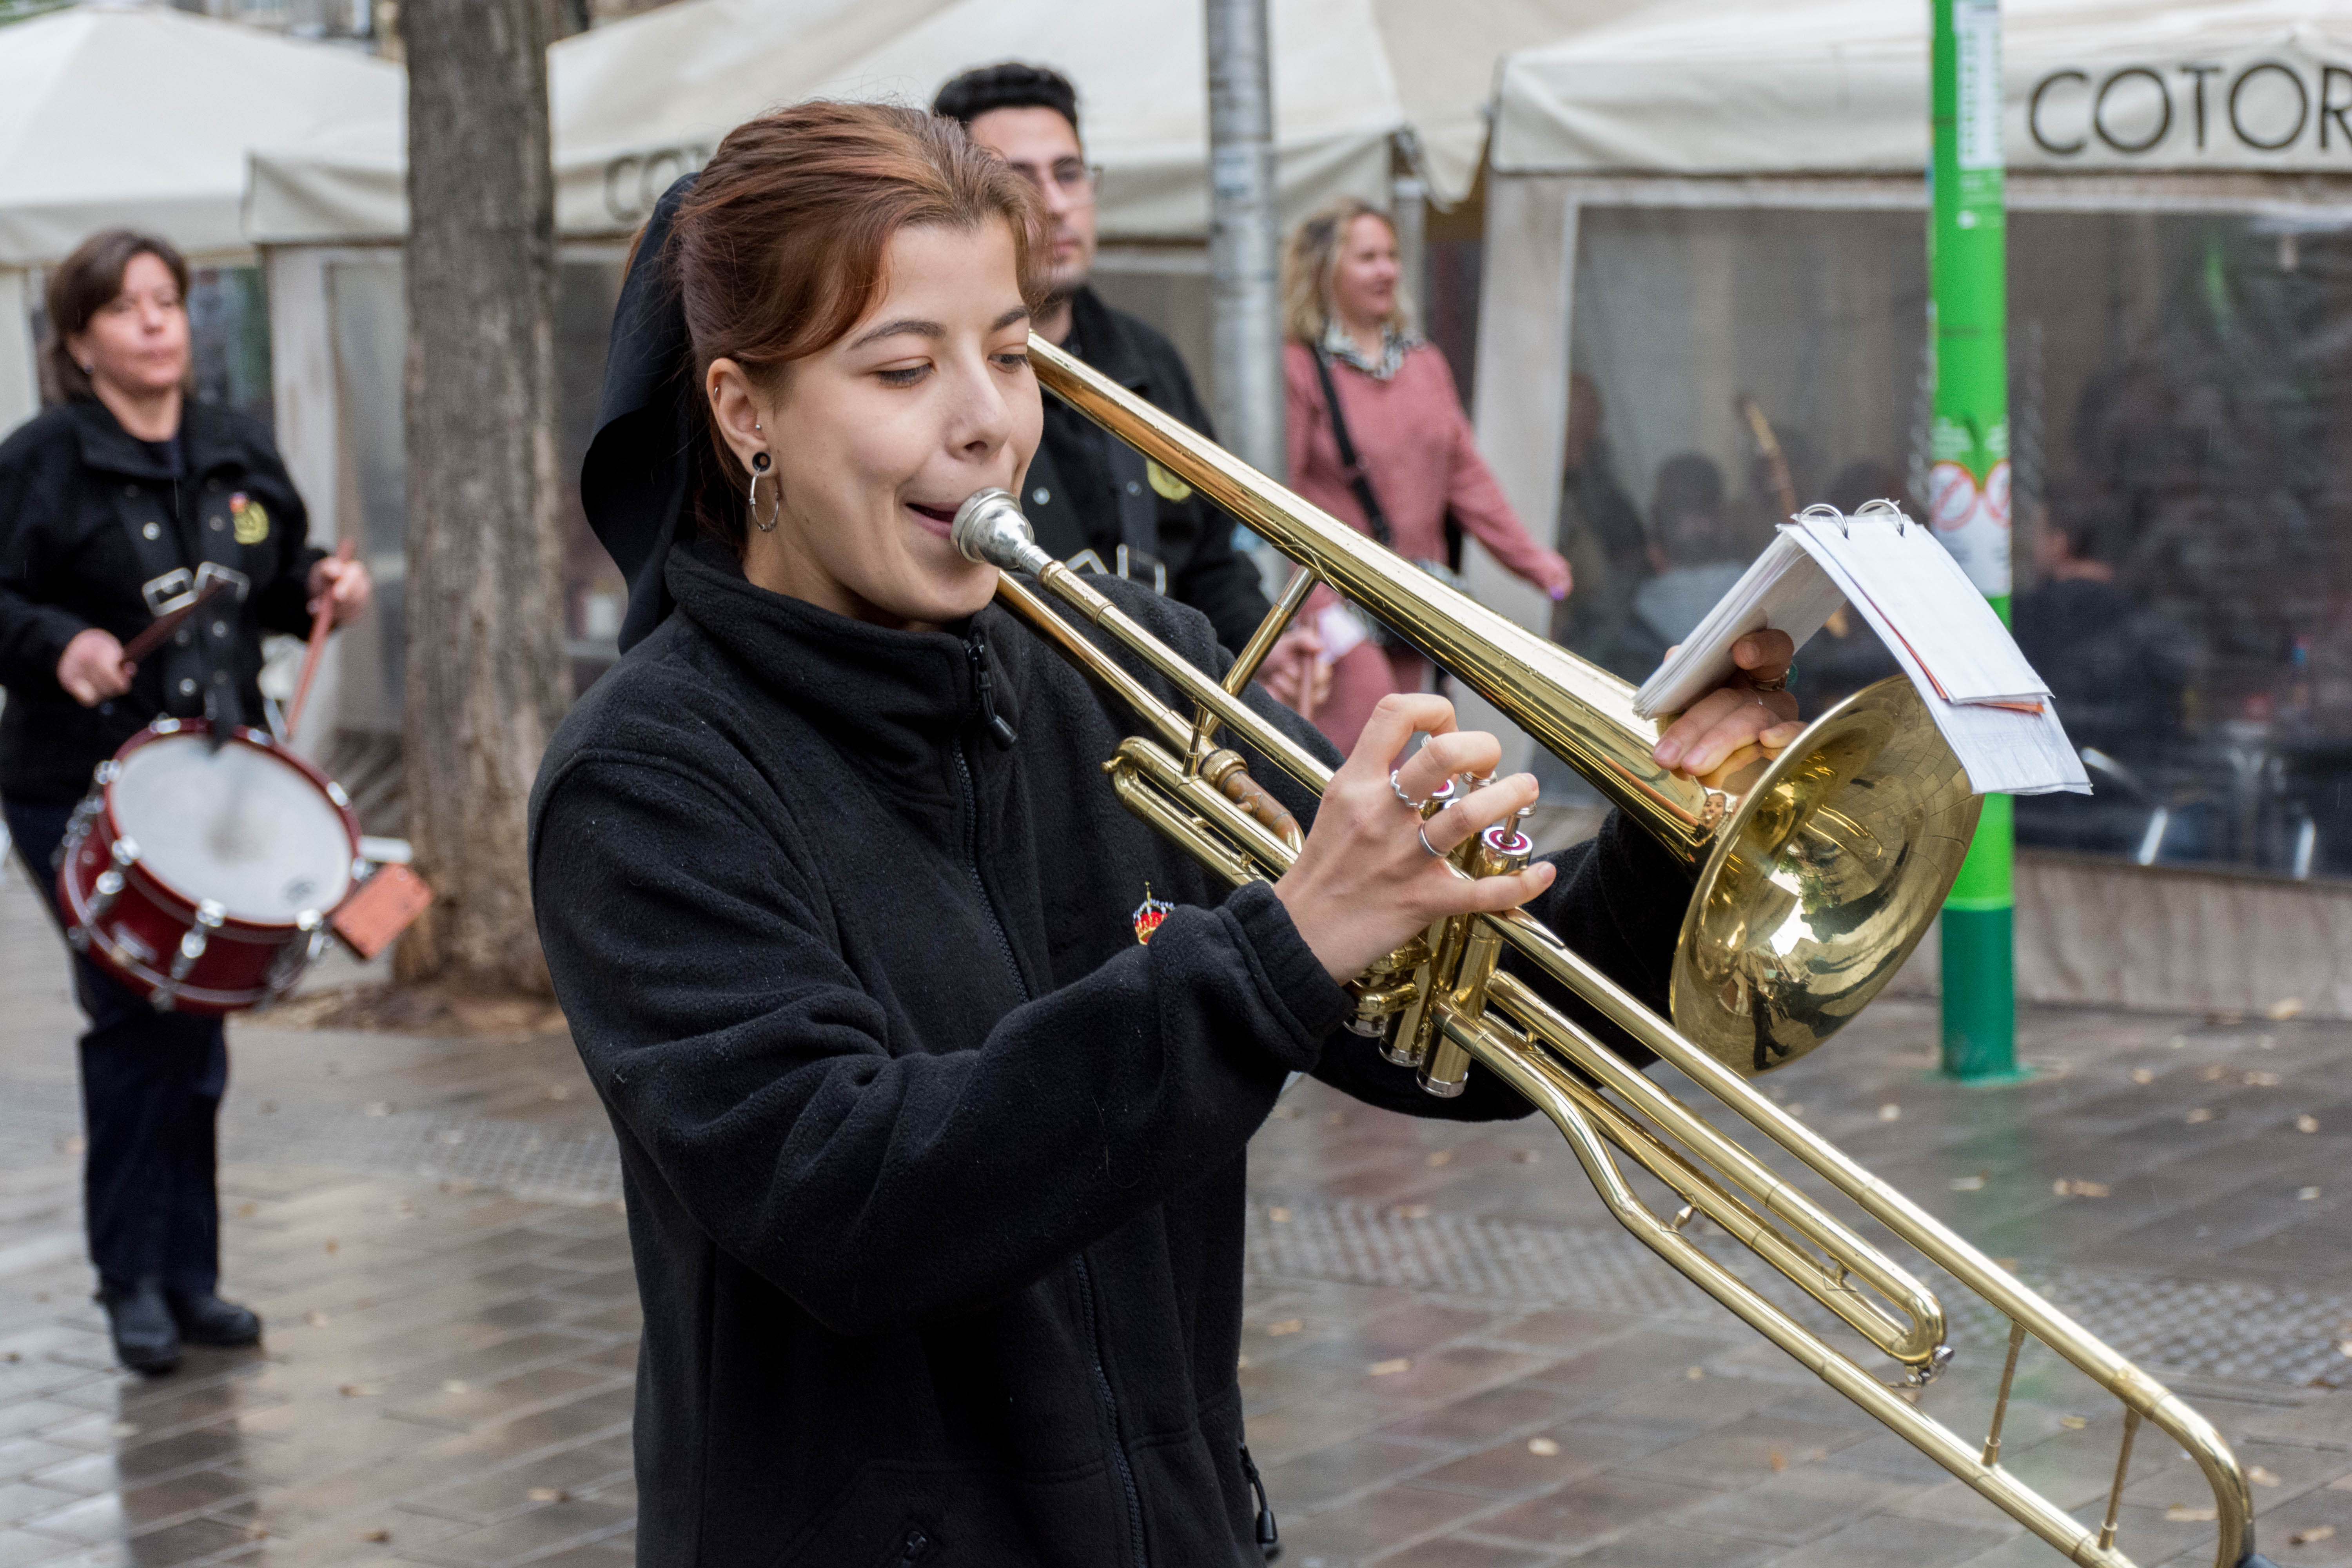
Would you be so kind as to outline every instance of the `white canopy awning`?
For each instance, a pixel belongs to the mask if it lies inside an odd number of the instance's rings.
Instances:
[[[257,145],[302,143],[329,125],[355,118],[378,121],[397,114],[403,89],[399,68],[350,50],[296,41],[246,26],[196,17],[167,7],[84,5],[0,28],[0,268],[58,261],[92,232],[114,225],[152,229],[192,255],[241,251],[247,247],[240,219],[247,150]]]
[[[1199,0],[1129,0],[1111,11],[1090,0],[690,0],[560,43],[550,53],[559,227],[572,237],[630,232],[677,174],[700,165],[730,127],[775,104],[819,95],[926,103],[942,80],[971,66],[1007,58],[1034,59],[1066,71],[1078,86],[1089,155],[1105,168],[1099,226],[1108,239],[1200,237],[1207,228],[1204,44]],[[1438,200],[1449,203],[1465,195],[1480,160],[1495,63],[1510,48],[1627,11],[1634,0],[1471,0],[1438,7],[1421,0],[1274,0],[1273,17],[1279,182],[1286,207],[1293,215],[1343,190],[1384,200],[1392,138],[1410,132]],[[396,116],[257,155],[247,232],[258,244],[395,237],[405,226],[402,139]]]
[[[1502,68],[1492,163],[1498,174],[1644,173],[1696,175],[1919,173],[1927,159],[1927,7],[1880,0],[1821,0],[1762,6],[1747,0],[1685,0],[1511,55]],[[2007,161],[2012,169],[2067,172],[2352,173],[2352,5],[2343,0],[2221,0],[2158,5],[2110,0],[2004,0],[2001,8]]]

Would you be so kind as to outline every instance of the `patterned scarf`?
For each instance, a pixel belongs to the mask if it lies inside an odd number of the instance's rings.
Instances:
[[[1353,338],[1336,317],[1328,324],[1321,346],[1326,354],[1384,383],[1394,377],[1408,353],[1423,342],[1418,335],[1391,327],[1384,328],[1381,353],[1377,361],[1366,359]]]

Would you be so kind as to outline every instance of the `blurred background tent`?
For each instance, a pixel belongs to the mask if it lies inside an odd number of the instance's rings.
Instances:
[[[1211,391],[1205,87],[1202,7],[1192,0],[684,0],[559,42],[550,52],[550,92],[563,260],[560,303],[562,470],[575,476],[593,417],[610,313],[631,235],[668,183],[704,162],[728,129],[771,106],[814,95],[927,102],[944,79],[968,67],[1018,57],[1063,68],[1078,86],[1088,155],[1102,166],[1097,286],[1170,333]],[[333,478],[310,487],[362,541],[390,611],[346,639],[341,723],[386,735],[397,729],[402,682],[400,553],[404,518],[399,408],[404,321],[397,246],[405,224],[404,136],[398,113],[352,116],[327,132],[254,154],[246,234],[268,258],[273,334],[283,361],[300,367],[299,402],[333,416],[306,424],[299,470]],[[1415,271],[1432,275],[1431,331],[1466,363],[1474,330],[1478,254],[1475,195],[1496,63],[1509,49],[1628,11],[1631,0],[1472,0],[1441,8],[1412,0],[1273,0],[1279,180],[1288,219],[1344,191],[1396,209]],[[613,657],[623,588],[573,498],[566,505],[566,605],[576,682],[585,683]],[[1425,199],[1440,231],[1418,247]]]
[[[37,268],[61,259],[94,230],[122,224],[163,233],[187,253],[201,273],[191,309],[204,318],[198,371],[206,395],[268,412],[268,381],[260,289],[240,220],[249,148],[303,142],[334,122],[396,115],[403,88],[398,68],[363,56],[158,7],[83,5],[0,27],[0,433],[37,408],[31,342],[38,303]]]
[[[2017,629],[2092,764],[2097,796],[2021,802],[2020,841],[2044,849],[2020,879],[2075,868],[2035,896],[2074,913],[2018,950],[2072,976],[2020,974],[2029,994],[2132,994],[2137,1004],[2242,1007],[2287,996],[2352,1011],[2352,966],[2308,939],[2331,925],[2308,905],[2179,890],[2181,872],[2115,887],[2109,867],[2193,867],[2286,879],[2352,874],[2352,6],[2332,0],[2118,5],[2110,0],[2008,0],[2002,6],[2008,225]],[[1919,491],[1927,429],[1926,228],[1927,11],[1861,0],[1809,0],[1765,8],[1732,0],[1683,0],[1513,54],[1502,67],[1490,160],[1477,405],[1481,435],[1513,500],[1533,517],[1557,505],[1570,377],[1604,409],[1619,481],[1641,500],[1670,456],[1700,454],[1726,478],[1731,555],[1752,554],[1780,510],[1738,398],[1750,395],[1776,429],[1804,504]],[[1835,694],[1823,678],[1873,672],[1824,640],[1800,659],[1814,702]]]

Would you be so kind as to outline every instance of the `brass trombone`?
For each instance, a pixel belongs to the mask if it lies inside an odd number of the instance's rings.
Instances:
[[[1925,932],[1965,854],[1979,805],[1915,690],[1895,679],[1832,707],[1776,758],[1750,753],[1701,783],[1651,762],[1657,727],[1633,712],[1630,687],[1441,584],[1045,342],[1031,338],[1030,357],[1045,387],[1233,512],[1300,569],[1221,680],[1192,666],[1035,543],[1013,496],[988,489],[962,504],[952,534],[965,555],[1000,566],[999,601],[1139,714],[1154,733],[1124,741],[1105,767],[1123,804],[1232,884],[1280,876],[1299,848],[1300,830],[1221,732],[1318,794],[1330,771],[1240,700],[1249,679],[1318,580],[1402,633],[1572,766],[1697,873],[1674,963],[1671,1024],[1654,1015],[1521,910],[1444,921],[1355,981],[1353,1027],[1437,1095],[1459,1092],[1473,1061],[1500,1076],[1555,1123],[1619,1223],[1766,1338],[2077,1564],[2132,1568],[2115,1538],[2137,1428],[2149,1422],[2194,1458],[2215,1496],[2216,1568],[2256,1565],[2249,1493],[2236,1458],[2208,1421],[2003,1269],[1750,1087],[1747,1078],[1809,1052],[1875,995]],[[2009,1319],[2007,1359],[1986,1438],[1966,1440],[1913,1403],[1949,1358],[1942,1307],[1924,1285],[1497,964],[1506,950],[1625,1031]],[[2121,1447],[2102,1525],[2090,1529],[2000,1466],[2000,1432],[2023,1344],[2030,1336],[2074,1365],[2126,1405]],[[1694,1214],[1716,1222],[1903,1369],[1903,1384],[1890,1386],[1699,1247],[1684,1231]],[[1526,864],[1528,840],[1502,825],[1455,851],[1460,873],[1485,876]],[[1166,701],[1045,597],[1059,599],[1172,688],[1190,714]],[[1685,1206],[1664,1218],[1637,1196],[1616,1161],[1619,1152],[1665,1184]]]

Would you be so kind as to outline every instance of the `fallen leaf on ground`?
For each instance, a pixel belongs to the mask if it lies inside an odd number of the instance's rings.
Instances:
[[[1432,1211],[1430,1205],[1420,1204],[1399,1205],[1391,1211],[1394,1217],[1409,1220],[1415,1220],[1428,1217]]]
[[[542,1503],[561,1502],[567,1500],[568,1492],[562,1489],[547,1487],[531,1488],[528,1494],[529,1500]]]
[[[569,1086],[558,1084],[550,1087],[548,1096],[551,1100],[562,1101],[570,1100],[572,1090]]]
[[[2304,1133],[2315,1133],[2319,1129],[2319,1123],[2316,1118],[2307,1113],[2296,1117],[2293,1124],[2296,1131]]]
[[[1389,1376],[1408,1371],[1412,1363],[1409,1358],[1399,1357],[1374,1363],[1368,1367],[1368,1373],[1374,1377]]]
[[[2314,1201],[2321,1196],[2321,1188],[2315,1185],[2306,1185],[2297,1191],[2297,1198],[2301,1201]]]
[[[1335,1126],[1345,1125],[1348,1117],[1344,1111],[1334,1110],[1326,1114],[1324,1120],[1327,1124]]]
[[[2176,1504],[2167,1509],[2165,1519],[2170,1522],[2197,1522],[2212,1521],[2218,1518],[2218,1509],[2214,1507],[2194,1507]]]
[[[2053,1194],[2063,1196],[2068,1195],[2104,1198],[2111,1195],[2111,1188],[2105,1184],[2079,1180],[2061,1178],[2053,1184]]]
[[[1704,1379],[1705,1373],[1702,1366],[1693,1365],[1687,1369],[1685,1375],[1687,1380],[1696,1381]]]
[[[2322,1524],[2307,1528],[2292,1534],[2289,1539],[2292,1545],[2302,1545],[2315,1543],[2333,1537],[2336,1532],[2334,1525]]]
[[[441,1385],[442,1391],[448,1394],[460,1394],[469,1392],[469,1384],[463,1379],[449,1379],[444,1381]]]
[[[2254,1465],[2247,1472],[2248,1479],[2255,1485],[2273,1488],[2280,1486],[2282,1482],[2279,1477],[2261,1465]]]
[[[2188,1112],[2184,1120],[2188,1124],[2200,1124],[2214,1120],[2214,1114],[2210,1110],[2204,1108],[2197,1108]]]
[[[1878,1121],[1899,1121],[1903,1112],[1899,1104],[1888,1103],[1880,1105],[1877,1111]]]
[[[1271,1113],[1273,1120],[1296,1121],[1299,1114],[1297,1107],[1288,1105],[1277,1105]]]
[[[2060,1417],[2061,1426],[2070,1430],[2082,1430],[2089,1425],[2088,1418],[2074,1415],[2064,1415]]]
[[[2273,1021],[2284,1021],[2299,1015],[2305,1006],[2300,997],[2288,997],[2274,1003],[2264,1010],[2264,1016]]]
[[[2218,1081],[2227,1076],[2227,1067],[2217,1064],[2206,1068],[2201,1075],[2204,1081],[2211,1082]]]
[[[1268,1217],[1274,1223],[1289,1223],[1293,1217],[1291,1210],[1286,1207],[1277,1205],[1270,1208]]]
[[[1559,1444],[1555,1440],[1548,1437],[1538,1436],[1529,1439],[1527,1446],[1528,1451],[1539,1457],[1556,1457],[1560,1451]]]
[[[2265,1071],[2249,1071],[2242,1075],[2242,1082],[2249,1087],[2276,1087],[2283,1081],[2279,1073]]]
[[[250,1201],[239,1205],[237,1211],[238,1217],[253,1217],[257,1212],[257,1205]]]
[[[1265,1331],[1269,1337],[1281,1337],[1301,1331],[1305,1326],[1303,1318],[1293,1317],[1270,1324]]]
[[[2129,1076],[2136,1084],[2146,1085],[2153,1082],[2156,1075],[2152,1069],[2146,1068],[2137,1068],[2132,1069]]]
[[[1769,1451],[1768,1461],[1770,1469],[1775,1473],[1782,1473],[1787,1468],[1787,1459],[1782,1451],[1775,1448]]]
[[[1533,1165],[1540,1163],[1542,1157],[1540,1152],[1530,1150],[1521,1150],[1513,1155],[1515,1162],[1525,1164]]]
[[[339,1393],[345,1397],[362,1397],[372,1396],[382,1393],[382,1385],[375,1384],[349,1384],[340,1386]]]
[[[315,1310],[307,1313],[305,1321],[310,1326],[325,1326],[331,1321],[327,1313]]]
[[[1450,1151],[1437,1151],[1430,1153],[1426,1158],[1426,1164],[1433,1168],[1443,1167],[1451,1162],[1454,1156]]]
[[[134,1436],[140,1433],[141,1427],[137,1423],[129,1421],[116,1421],[110,1428],[110,1435],[118,1439]]]
[[[255,1521],[247,1524],[245,1533],[247,1540],[257,1541],[266,1539],[269,1533],[266,1526],[258,1521]]]
[[[1954,1178],[1949,1183],[1950,1189],[1954,1191],[1976,1191],[1983,1189],[1987,1184],[1987,1178],[1981,1174],[1977,1174]]]
[[[331,1238],[324,1242],[323,1250],[329,1254],[335,1254],[339,1249],[339,1244],[337,1240]]]
[[[374,1543],[387,1543],[392,1539],[389,1531],[384,1529],[376,1529],[363,1532],[361,1538],[364,1541]]]

